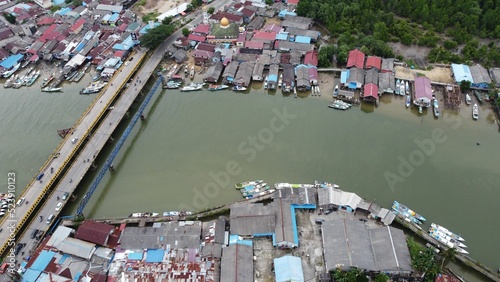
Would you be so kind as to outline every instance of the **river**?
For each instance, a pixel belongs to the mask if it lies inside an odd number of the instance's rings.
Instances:
[[[368,106],[356,107],[344,112],[328,109],[331,96],[300,98],[284,97],[280,92],[270,95],[255,84],[250,93],[236,93],[229,91],[210,92],[206,91],[183,93],[176,91],[157,93],[146,114],[147,120],[138,123],[114,163],[115,171],[106,175],[85,210],[86,217],[122,216],[135,212],[160,212],[183,209],[197,210],[241,199],[241,195],[233,188],[236,182],[261,178],[268,182],[311,183],[315,180],[329,181],[389,208],[396,199],[428,218],[428,225],[434,222],[461,234],[466,240],[471,257],[496,270],[500,246],[497,242],[500,225],[497,220],[500,174],[496,166],[500,156],[499,130],[491,114],[487,116],[486,108],[481,109],[479,121],[472,121],[470,108],[465,106],[458,114],[442,110],[442,117],[436,120],[429,111],[420,116],[416,110],[405,109],[403,97],[384,96],[379,107]],[[0,121],[2,170],[5,174],[12,170],[16,172],[20,192],[61,141],[55,130],[69,127],[76,121],[95,96],[78,95],[78,91],[92,78],[90,73],[77,85],[65,85],[64,93],[40,93],[39,88],[3,89],[0,98],[2,117]],[[78,194],[82,196],[96,174],[92,173],[85,178]],[[105,161],[105,155],[96,159],[100,165]],[[66,210],[73,214],[76,204]]]

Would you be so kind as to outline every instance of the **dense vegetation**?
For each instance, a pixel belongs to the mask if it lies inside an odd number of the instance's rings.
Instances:
[[[350,36],[354,39],[338,43],[338,48],[335,53],[342,55],[343,49],[347,48],[364,46],[373,54],[381,56],[386,52],[388,41],[399,42],[405,45],[416,44],[433,48],[428,61],[456,62],[473,60],[483,62],[485,66],[500,65],[500,49],[493,44],[481,46],[478,41],[472,39],[476,36],[493,40],[500,39],[500,0],[436,0],[432,1],[426,0],[305,0],[299,2],[297,9],[299,15],[313,18],[323,24],[333,37]],[[465,44],[460,56],[453,54],[461,44]],[[343,63],[342,56],[337,61]]]
[[[160,24],[159,26],[149,29],[146,34],[142,35],[140,38],[141,45],[148,48],[153,49],[157,47],[169,36],[175,31],[175,27],[174,25],[170,25]]]

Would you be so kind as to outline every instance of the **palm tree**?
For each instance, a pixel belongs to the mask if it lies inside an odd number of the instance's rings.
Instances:
[[[447,262],[451,260],[454,260],[457,254],[457,252],[456,248],[449,248],[443,252],[442,253],[441,270]]]

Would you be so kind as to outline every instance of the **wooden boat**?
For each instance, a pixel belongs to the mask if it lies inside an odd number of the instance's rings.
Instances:
[[[55,73],[52,73],[52,75],[44,79],[41,86],[42,88],[47,86],[55,77]]]
[[[247,90],[247,88],[242,86],[236,85],[234,86],[233,86],[232,90],[235,91],[243,91]]]
[[[64,137],[73,129],[71,128],[65,128],[67,129],[63,129],[57,130],[58,135],[62,138],[66,138]]]
[[[437,99],[434,99],[433,102],[433,112],[435,117],[439,117],[440,114],[439,109],[438,103]]]
[[[469,94],[466,94],[465,99],[467,105],[470,105],[471,103],[471,98]]]
[[[472,91],[474,92],[474,94],[479,102],[480,103],[482,104],[483,102],[482,96],[480,92],[476,90]]]
[[[398,95],[400,94],[400,88],[401,84],[399,79],[396,81],[396,85],[395,94]]]
[[[229,88],[229,86],[225,85],[215,85],[211,84],[210,86],[209,84],[208,90],[210,91],[214,91],[221,90]]]
[[[478,106],[479,105],[475,104],[473,106],[472,116],[474,120],[478,120],[479,117]]]

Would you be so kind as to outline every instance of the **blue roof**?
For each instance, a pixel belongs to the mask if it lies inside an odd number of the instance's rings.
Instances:
[[[158,249],[149,249],[148,251],[147,249],[146,262],[154,263],[157,263],[162,262],[164,254],[164,250]]]
[[[63,8],[57,11],[56,14],[58,14],[62,16],[67,14],[68,12],[72,11],[72,9],[68,7],[64,8]],[[61,4],[62,3],[64,3],[64,0],[62,0]],[[58,5],[60,4],[55,4]]]
[[[470,71],[469,66],[461,64],[451,64],[451,65],[455,79],[456,82],[459,83],[462,81],[466,81],[467,80],[471,82],[472,83],[474,82]]]
[[[298,231],[296,219],[296,214],[295,209],[296,207],[292,205],[290,205],[291,213],[292,227],[294,240],[294,244],[298,246],[299,242],[298,235]]]
[[[63,0],[53,0],[54,4],[58,6],[66,2]]]
[[[0,67],[1,66],[6,69],[9,69],[16,65],[24,56],[21,54],[15,54],[17,55],[12,55],[0,63]]]
[[[101,20],[102,21],[108,21],[111,17],[111,15],[110,14],[106,14]]]
[[[276,82],[278,78],[277,75],[273,74],[268,76],[268,81]]]
[[[43,271],[35,270],[34,270],[30,268],[29,269],[28,268],[24,274],[23,273],[22,280],[20,281],[25,282],[32,282],[36,281],[42,272]]]
[[[119,16],[119,14],[117,13],[113,13],[115,14],[112,14],[110,18],[108,20],[112,22],[117,21],[117,20]]]
[[[133,253],[129,253],[128,255],[128,259],[131,260],[142,260],[143,256],[143,253],[141,252],[135,252]]]
[[[34,270],[38,270],[41,271],[45,270],[45,269],[55,255],[55,253],[56,252],[43,250],[31,266],[30,268]]]
[[[288,33],[281,33],[281,32],[277,34],[275,39],[277,40],[281,40],[286,41],[288,38]]]
[[[80,51],[85,47],[86,43],[86,41],[83,41],[79,43],[73,52],[74,53],[76,53]]]
[[[295,42],[300,43],[305,43],[310,44],[311,40],[311,38],[306,36],[298,36],[298,34],[295,38]]]
[[[150,25],[148,24],[142,28],[139,32],[140,34],[144,34],[148,32],[147,31],[150,29]],[[159,26],[161,24],[158,22],[154,22],[153,26],[154,24],[154,28],[155,27]]]
[[[340,83],[344,84],[346,83],[348,78],[350,74],[350,70],[344,70],[341,72]]]
[[[287,255],[280,258],[274,258],[275,276],[275,281],[278,282],[294,281],[295,282],[304,282],[304,276],[301,262],[301,258],[295,256]]]
[[[283,10],[277,15],[281,18],[283,18],[287,15],[291,15],[294,16],[298,15],[296,13],[285,10]]]

